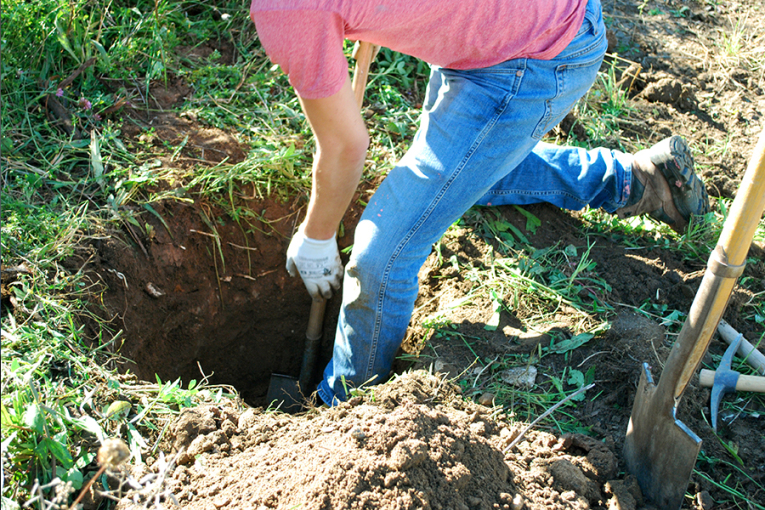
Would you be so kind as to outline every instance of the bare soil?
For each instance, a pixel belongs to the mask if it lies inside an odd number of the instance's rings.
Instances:
[[[262,412],[271,372],[298,375],[310,301],[300,281],[289,277],[283,267],[287,242],[299,222],[306,197],[295,197],[287,203],[253,193],[242,202],[263,214],[263,223],[248,232],[209,203],[169,201],[156,205],[169,230],[149,213],[141,217],[155,228],[150,239],[131,229],[88,246],[70,263],[78,268],[85,262],[92,278],[104,285],[103,302],[125,337],[120,353],[130,360],[124,367],[145,379],[201,379],[238,388],[246,404],[236,407],[210,407],[184,412],[167,436],[166,453],[182,452],[167,481],[183,508],[243,508],[428,508],[629,509],[646,507],[634,480],[625,474],[621,451],[642,362],[649,362],[657,376],[674,339],[660,323],[633,311],[647,300],[687,312],[703,275],[704,265],[669,250],[628,250],[609,234],[599,237],[590,255],[612,290],[601,298],[615,307],[611,330],[568,354],[546,356],[536,364],[540,374],[562,374],[566,366],[585,372],[594,366],[597,398],[564,409],[585,427],[580,433],[564,435],[552,429],[531,431],[513,451],[502,452],[520,430],[520,422],[477,402],[485,391],[473,366],[477,356],[486,362],[508,354],[527,354],[573,333],[578,316],[564,307],[545,331],[521,330],[530,308],[522,297],[511,313],[503,312],[499,329],[486,331],[492,308],[488,300],[447,312],[458,333],[472,338],[471,345],[436,337],[422,327],[422,320],[467,293],[474,283],[431,257],[420,273],[421,291],[404,350],[409,356],[396,367],[402,375],[335,409],[318,408],[297,416]],[[731,34],[741,22],[753,33],[765,34],[761,2],[646,2],[616,1],[604,2],[614,60],[622,86],[628,89],[637,109],[619,123],[623,134],[612,146],[632,150],[676,133],[685,136],[696,150],[698,170],[713,197],[733,198],[762,125],[765,100],[763,75],[719,53],[720,32]],[[762,420],[765,410],[750,408],[739,417],[725,416],[718,432],[744,462],[735,470],[725,463],[699,463],[706,477],[693,474],[684,508],[745,508],[707,479],[734,478],[740,491],[756,501],[764,502],[765,445]],[[176,165],[241,161],[248,148],[227,133],[170,113],[194,88],[180,81],[153,90],[159,110],[152,118],[136,113],[126,134],[147,144],[189,140]],[[526,218],[513,208],[500,208],[497,212],[526,234],[535,249],[561,244],[586,249],[585,224],[580,215],[537,204],[527,209],[543,221],[534,234],[525,230]],[[735,463],[709,425],[709,392],[693,380],[680,404],[679,417],[702,438],[705,457]],[[765,291],[765,257],[761,246],[754,245],[745,274],[760,285],[753,290],[735,289],[724,318],[754,344],[763,336],[763,326],[739,318],[754,293]],[[468,223],[444,237],[442,254],[481,266],[489,245]],[[320,366],[330,358],[339,299],[333,299],[327,311]],[[562,143],[583,133],[571,116],[554,133]],[[348,247],[360,210],[349,211],[340,248]],[[120,504],[121,509],[145,502],[136,493]],[[154,457],[135,474],[159,469]],[[714,339],[709,351],[722,354],[726,344]],[[763,40],[749,40],[748,46],[762,48]]]

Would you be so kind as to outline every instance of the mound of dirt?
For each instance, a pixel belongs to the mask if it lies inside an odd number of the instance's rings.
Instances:
[[[176,453],[176,466],[167,472],[166,484],[182,507],[190,509],[253,509],[282,508],[321,509],[396,509],[419,508],[446,509],[540,509],[637,508],[641,503],[641,494],[633,478],[617,479],[617,458],[606,444],[581,434],[559,437],[543,432],[531,431],[511,452],[502,452],[521,430],[518,424],[494,420],[490,408],[463,401],[457,388],[443,378],[421,370],[406,373],[335,408],[317,408],[302,416],[214,407],[185,410],[172,426],[170,440]],[[129,510],[142,504],[140,491],[132,493],[119,504],[118,510]],[[144,465],[137,465],[136,479],[152,469]]]

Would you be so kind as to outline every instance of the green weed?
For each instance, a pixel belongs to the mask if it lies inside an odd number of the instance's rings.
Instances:
[[[578,121],[584,128],[587,134],[587,144],[591,146],[603,145],[623,149],[621,142],[622,123],[629,122],[630,117],[634,110],[627,95],[627,91],[617,79],[617,73],[620,60],[615,57],[604,71],[599,72],[595,83],[585,96],[579,100],[572,111]]]

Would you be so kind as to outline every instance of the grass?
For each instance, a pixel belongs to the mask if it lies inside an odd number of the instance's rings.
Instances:
[[[609,56],[610,63],[606,64],[606,68],[599,73],[596,81],[586,95],[571,109],[577,124],[583,127],[586,138],[580,141],[572,128],[567,135],[567,143],[584,147],[608,146],[628,152],[622,144],[622,124],[630,122],[630,116],[635,110],[628,99],[629,86],[623,86],[618,78],[626,69],[630,61],[621,58],[617,55]]]
[[[476,398],[487,391],[492,392],[494,405],[511,409],[514,419],[528,421],[539,415],[566,395],[592,381],[593,373],[566,368],[561,375],[540,376],[533,391],[508,385],[501,376],[510,368],[534,366],[551,353],[567,357],[571,352],[609,328],[608,320],[613,308],[600,298],[610,291],[608,284],[597,274],[596,265],[589,257],[594,244],[590,244],[582,250],[570,245],[536,249],[528,243],[528,239],[491,208],[475,208],[460,221],[460,226],[470,228],[475,234],[486,237],[497,247],[498,254],[491,250],[479,264],[473,261],[459,272],[474,284],[472,292],[452,303],[442,306],[423,323],[430,332],[430,341],[462,343],[475,361],[458,379],[465,395]],[[494,359],[482,358],[471,344],[482,339],[464,333],[459,325],[449,319],[459,307],[482,308],[489,302],[494,312],[483,328],[492,331],[498,328],[501,313],[511,313],[522,320],[524,330],[547,331],[556,324],[558,315],[564,307],[571,322],[571,336],[555,338],[553,332],[551,344],[529,355],[501,355]],[[576,418],[562,411],[552,418],[555,428],[562,432],[581,432],[585,430]],[[443,266],[460,266],[455,257],[438,258]],[[525,212],[529,225],[537,225],[540,220]]]
[[[271,232],[261,213],[242,206],[244,196],[289,198],[309,191],[312,142],[308,125],[285,78],[264,56],[242,2],[231,0],[212,5],[197,0],[42,0],[35,2],[8,0],[1,9],[3,57],[0,67],[3,112],[0,138],[3,292],[2,341],[2,509],[28,504],[41,510],[56,494],[57,480],[71,484],[70,502],[94,474],[95,446],[106,437],[123,438],[135,461],[158,454],[169,423],[185,407],[233,400],[235,389],[193,381],[142,381],[117,371],[120,332],[91,312],[90,303],[102,291],[66,260],[88,240],[102,238],[124,225],[148,235],[147,215],[156,216],[169,232],[171,228],[152,205],[161,200],[203,201],[224,211],[243,230],[262,229]],[[451,324],[446,313],[432,317],[427,326],[436,334],[463,345],[476,359],[460,382],[468,397],[488,389],[496,394],[496,403],[514,411],[514,419],[529,421],[594,378],[592,373],[572,367],[541,377],[534,391],[507,386],[501,379],[502,371],[559,355],[567,362],[574,351],[607,329],[613,306],[604,297],[611,290],[590,255],[604,236],[640,250],[678,250],[691,260],[703,261],[718,234],[728,203],[721,201],[706,223],[680,239],[665,227],[643,219],[621,222],[592,210],[581,215],[588,227],[584,246],[560,245],[542,250],[533,248],[526,234],[491,209],[474,208],[459,223],[494,246],[488,258],[465,265],[454,257],[441,260],[475,284],[475,290],[453,304],[453,308],[488,303],[492,310],[489,331],[508,310],[525,310],[525,328],[547,330],[562,309],[574,319],[570,332],[532,355],[482,359],[474,347],[477,339]],[[370,183],[402,156],[414,131],[429,69],[420,61],[383,49],[371,71],[366,115],[372,141],[365,178]],[[192,98],[178,106],[176,113],[207,127],[224,130],[248,148],[244,161],[206,165],[187,157],[191,139],[160,143],[156,131],[126,137],[131,116],[158,113],[153,95],[178,81],[194,85]],[[574,111],[587,136],[578,145],[621,144],[622,127],[634,114],[630,98],[616,80],[626,62],[616,59],[600,73],[595,87]],[[748,17],[720,36],[720,67],[746,67],[762,79],[762,52],[757,52]],[[765,320],[765,297],[760,283],[745,273],[740,284],[752,293],[741,318],[761,325]],[[571,402],[541,425],[559,431],[584,431]],[[671,325],[680,312],[645,303],[644,311]],[[225,265],[213,216],[208,214],[210,247]],[[738,501],[753,501],[731,480],[715,480]],[[716,159],[723,160],[729,148],[725,141],[710,140]],[[539,227],[539,220],[524,210],[527,232]],[[747,402],[726,400],[726,408],[738,413]],[[765,241],[762,222],[755,238]],[[703,459],[702,467],[721,459]]]
[[[494,209],[475,208],[460,221],[459,227],[468,227],[473,234],[484,237],[495,247],[481,261],[473,260],[459,272],[475,284],[469,294],[448,305],[442,306],[423,323],[429,334],[429,342],[457,347],[463,343],[466,357],[475,361],[455,378],[465,396],[475,399],[483,398],[488,391],[493,407],[508,410],[510,420],[529,422],[578,389],[592,382],[599,371],[571,364],[569,355],[609,328],[614,309],[607,299],[610,288],[589,255],[601,237],[623,243],[630,249],[676,251],[695,263],[703,264],[720,233],[729,201],[721,201],[719,213],[710,213],[705,223],[692,226],[688,234],[679,237],[666,227],[649,220],[640,219],[635,222],[614,222],[602,213],[587,211],[582,217],[588,226],[582,233],[588,244],[580,248],[559,245],[538,250]],[[552,343],[529,354],[501,354],[493,358],[482,356],[477,343],[482,339],[465,334],[465,325],[452,322],[455,311],[461,307],[494,310],[483,329],[494,330],[499,322],[498,315],[504,311],[521,320],[525,329],[550,332]],[[532,390],[507,384],[502,375],[508,370],[532,366],[550,367],[544,358],[551,355],[563,355],[564,372],[539,375]],[[650,299],[634,309],[664,326],[670,338],[678,334],[687,314]],[[747,416],[759,418],[765,399],[752,393],[724,398],[719,414],[732,421]],[[538,427],[561,433],[588,433],[573,402],[541,422]],[[747,497],[740,479],[729,476],[712,484],[735,503],[760,508],[755,498]],[[742,469],[746,464],[738,455],[738,446],[721,441],[728,456],[736,461],[734,468],[761,491],[763,486]],[[760,294],[754,293],[741,314],[762,325]],[[550,329],[562,308],[566,307],[571,335],[556,337]],[[437,262],[442,267],[460,266],[456,256],[446,257],[447,250],[439,244],[436,248]],[[710,482],[712,474],[703,470],[711,456],[703,454],[695,472],[699,478]],[[759,289],[763,283],[745,275],[740,282],[741,287]],[[754,374],[753,368],[742,362],[733,368],[743,374]],[[579,395],[579,400],[596,401],[602,394]],[[713,354],[707,368],[713,369],[719,364],[720,356]],[[730,465],[727,461],[715,458],[712,463]],[[750,260],[747,264],[760,264],[759,260]],[[761,221],[757,236],[761,235],[763,226]]]

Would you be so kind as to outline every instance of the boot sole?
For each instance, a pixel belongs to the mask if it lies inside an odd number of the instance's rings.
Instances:
[[[675,206],[683,217],[689,219],[691,215],[703,215],[709,212],[709,199],[704,184],[694,171],[694,161],[689,147],[682,137],[676,135],[661,141],[655,146],[649,157],[651,161],[662,173],[668,182]]]

